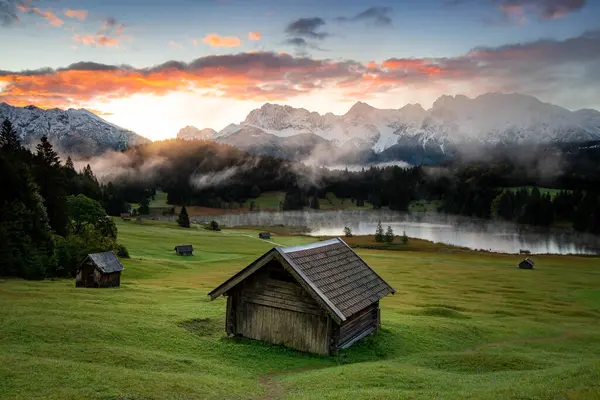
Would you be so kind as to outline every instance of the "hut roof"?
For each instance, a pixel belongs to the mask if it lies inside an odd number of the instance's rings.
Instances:
[[[189,244],[185,245],[179,245],[175,246],[175,250],[178,252],[188,252],[193,251],[193,246]]]
[[[533,261],[528,258],[527,258],[522,261],[521,262],[521,263],[525,263],[523,262],[530,264],[532,266],[536,265],[535,264]]]
[[[111,251],[109,252],[88,254],[87,259],[91,260],[94,265],[104,273],[109,273],[118,272],[124,270],[124,268],[117,257],[114,252]]]
[[[229,290],[259,269],[269,261],[274,258],[278,259],[282,264],[315,299],[339,322],[344,321],[355,313],[361,310],[391,293],[396,293],[394,289],[369,267],[367,263],[354,252],[343,240],[337,238],[307,245],[273,249],[212,291],[209,296],[213,299]]]

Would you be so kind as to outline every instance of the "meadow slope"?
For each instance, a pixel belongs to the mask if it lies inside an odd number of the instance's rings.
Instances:
[[[0,399],[271,399],[343,399],[354,398],[377,399],[600,399],[600,257],[535,256],[538,268],[532,272],[514,268],[520,257],[414,246],[407,251],[357,250],[399,292],[382,300],[382,330],[376,335],[333,357],[315,356],[249,340],[229,338],[224,335],[224,298],[211,302],[205,294],[274,245],[255,238],[257,231],[228,229],[214,233],[196,227],[185,230],[170,223],[117,221],[120,241],[128,247],[132,258],[124,261],[121,289],[75,289],[73,280],[35,282],[9,279],[0,281]],[[174,244],[192,243],[197,250],[194,257],[176,257],[173,251]],[[299,236],[273,236],[273,242],[284,245],[307,243],[315,239]]]

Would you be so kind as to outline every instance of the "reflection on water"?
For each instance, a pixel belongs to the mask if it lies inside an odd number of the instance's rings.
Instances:
[[[459,246],[505,253],[518,253],[520,249],[528,250],[535,254],[600,254],[600,238],[585,234],[577,234],[563,230],[551,230],[519,225],[512,223],[433,213],[403,213],[384,210],[363,210],[359,211],[297,211],[275,212],[258,212],[242,214],[228,214],[217,217],[218,222],[227,226],[254,225],[280,225],[310,228],[312,236],[342,236],[344,227],[349,226],[356,235],[374,234],[377,223],[380,219],[385,229],[389,224],[398,236],[404,231],[409,236]]]

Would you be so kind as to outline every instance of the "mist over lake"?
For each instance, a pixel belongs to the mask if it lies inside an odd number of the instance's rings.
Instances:
[[[350,227],[355,235],[369,235],[374,234],[378,221],[382,222],[383,227],[391,226],[397,236],[405,232],[410,237],[474,249],[505,253],[518,253],[521,249],[528,250],[533,254],[600,254],[600,238],[587,234],[582,234],[560,229],[549,229],[520,225],[514,223],[435,213],[406,213],[383,210],[344,210],[342,211],[305,211],[259,212],[220,215],[214,218],[221,224],[227,226],[265,226],[280,225],[308,228],[312,236],[343,236],[344,226]],[[204,216],[200,221],[211,219]]]

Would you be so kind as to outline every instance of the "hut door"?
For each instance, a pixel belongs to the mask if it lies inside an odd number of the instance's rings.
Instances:
[[[94,287],[95,280],[94,275],[94,268],[86,268],[85,272],[84,270],[85,278],[85,286],[88,287]]]

